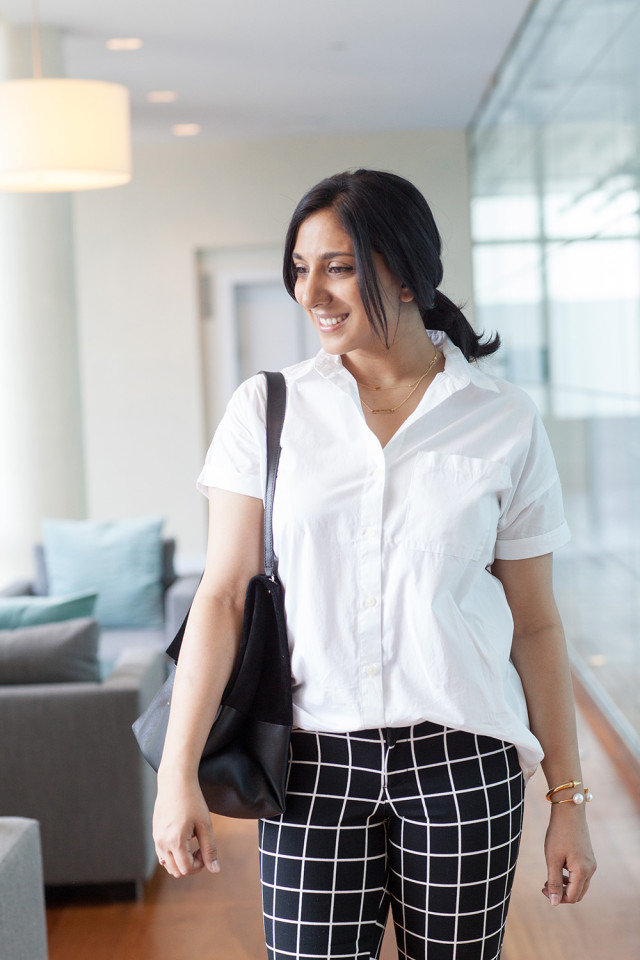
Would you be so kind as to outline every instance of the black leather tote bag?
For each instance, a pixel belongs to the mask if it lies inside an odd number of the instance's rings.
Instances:
[[[290,664],[284,608],[284,593],[277,574],[277,563],[273,548],[272,523],[273,501],[286,403],[286,386],[281,374],[265,373],[267,381],[267,475],[264,524],[265,573],[253,577],[247,586],[240,648],[199,764],[199,782],[210,811],[227,816],[243,818],[258,818],[274,816],[284,811],[292,715]],[[169,677],[146,710],[134,723],[133,730],[145,758],[156,771],[162,756],[168,721],[175,670],[174,666]],[[166,653],[177,663],[188,615]]]

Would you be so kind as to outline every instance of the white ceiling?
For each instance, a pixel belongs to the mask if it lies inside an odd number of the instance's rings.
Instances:
[[[228,0],[215,4],[208,0],[40,0],[40,21],[66,30],[66,75],[125,83],[131,91],[134,139],[143,140],[167,139],[173,122],[198,122],[209,139],[430,128],[461,128],[468,124],[531,0]],[[0,0],[0,14],[13,24],[28,22],[31,0]],[[116,36],[138,36],[145,41],[141,51],[120,53],[106,51],[105,39]],[[175,89],[181,97],[175,104],[148,104],[145,94],[152,89]]]

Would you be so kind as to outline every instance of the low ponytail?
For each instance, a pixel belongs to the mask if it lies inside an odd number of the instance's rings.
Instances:
[[[440,290],[435,290],[434,306],[423,314],[423,321],[427,329],[442,330],[462,352],[467,360],[472,360],[490,355],[497,351],[500,345],[500,338],[498,334],[483,343],[482,336],[477,334],[458,306],[454,303]]]

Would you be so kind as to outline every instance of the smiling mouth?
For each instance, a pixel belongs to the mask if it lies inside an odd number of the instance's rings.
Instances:
[[[336,327],[345,321],[349,315],[347,313],[341,315],[329,317],[324,317],[316,316],[316,322],[321,330],[330,330]]]

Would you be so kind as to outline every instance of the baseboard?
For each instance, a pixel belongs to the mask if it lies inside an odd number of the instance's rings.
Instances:
[[[60,907],[70,905],[76,905],[99,904],[137,900],[141,898],[143,887],[142,881],[121,881],[113,882],[65,885],[49,885],[45,886],[46,907]]]

